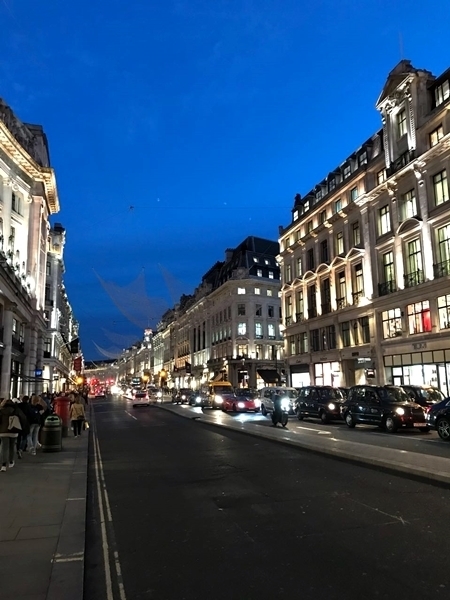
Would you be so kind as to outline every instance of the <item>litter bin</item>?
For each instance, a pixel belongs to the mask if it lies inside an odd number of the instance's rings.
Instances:
[[[45,452],[52,452],[61,451],[62,447],[62,422],[59,416],[55,415],[50,415],[45,420],[44,425],[41,431],[41,438],[42,450]]]

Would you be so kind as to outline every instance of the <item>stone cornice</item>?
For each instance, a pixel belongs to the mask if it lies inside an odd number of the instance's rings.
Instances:
[[[55,174],[53,169],[49,167],[40,167],[35,161],[14,137],[4,123],[0,119],[0,145],[11,160],[31,178],[35,181],[42,182],[45,188],[48,207],[50,214],[58,213],[60,209],[57,191]]]

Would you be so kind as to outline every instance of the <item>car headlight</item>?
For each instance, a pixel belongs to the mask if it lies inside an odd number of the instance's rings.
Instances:
[[[245,403],[243,402],[238,402],[238,406],[239,408],[243,408],[245,407]]]
[[[158,391],[156,395],[157,395],[158,398],[161,398],[162,396],[162,392],[160,391]]]
[[[261,401],[257,399],[255,399],[254,402],[255,407],[258,407],[258,409],[261,405]]]
[[[217,395],[215,397],[215,402],[219,404],[222,403],[223,403],[223,398],[221,396]]]
[[[184,396],[183,394],[181,397],[182,400],[185,400],[186,398],[185,394]]]
[[[329,403],[328,406],[329,410],[335,410],[335,408],[336,408],[334,403]]]
[[[290,408],[290,402],[288,398],[283,398],[281,401],[281,408],[284,410],[289,410]]]
[[[201,397],[199,396],[198,397],[197,396],[195,400],[196,402],[197,403],[201,403]]]
[[[398,406],[395,410],[396,413],[401,416],[405,414],[405,412],[403,408],[399,407]]]

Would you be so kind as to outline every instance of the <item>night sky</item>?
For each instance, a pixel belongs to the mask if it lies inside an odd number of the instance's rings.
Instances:
[[[182,293],[192,293],[206,271],[249,234],[276,240],[279,226],[289,224],[294,193],[306,193],[382,125],[374,106],[388,73],[402,57],[438,75],[450,66],[448,45],[449,1],[437,0],[429,5],[416,1],[256,0],[79,0],[75,2],[37,2],[33,0],[0,0],[0,94],[22,121],[43,124],[49,140],[51,161],[56,173],[62,211],[52,219],[67,228],[65,284],[76,316],[80,322],[82,345],[87,360],[102,357],[97,347],[113,352],[141,337],[141,324],[155,325],[165,307],[172,306]],[[124,314],[123,301],[133,310],[140,304],[140,314]],[[120,293],[120,288],[138,280],[133,287]],[[146,292],[148,299],[140,303],[139,296]]]

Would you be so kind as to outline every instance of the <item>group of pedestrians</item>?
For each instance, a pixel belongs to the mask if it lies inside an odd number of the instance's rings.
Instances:
[[[51,404],[45,400],[43,396],[35,395],[30,396],[25,395],[18,399],[8,399],[0,398],[0,439],[1,443],[0,450],[0,472],[6,471],[8,466],[10,468],[14,467],[16,457],[22,459],[23,452],[27,451],[32,455],[36,455],[36,450],[40,447],[39,438],[39,431],[48,415],[52,412]]]

